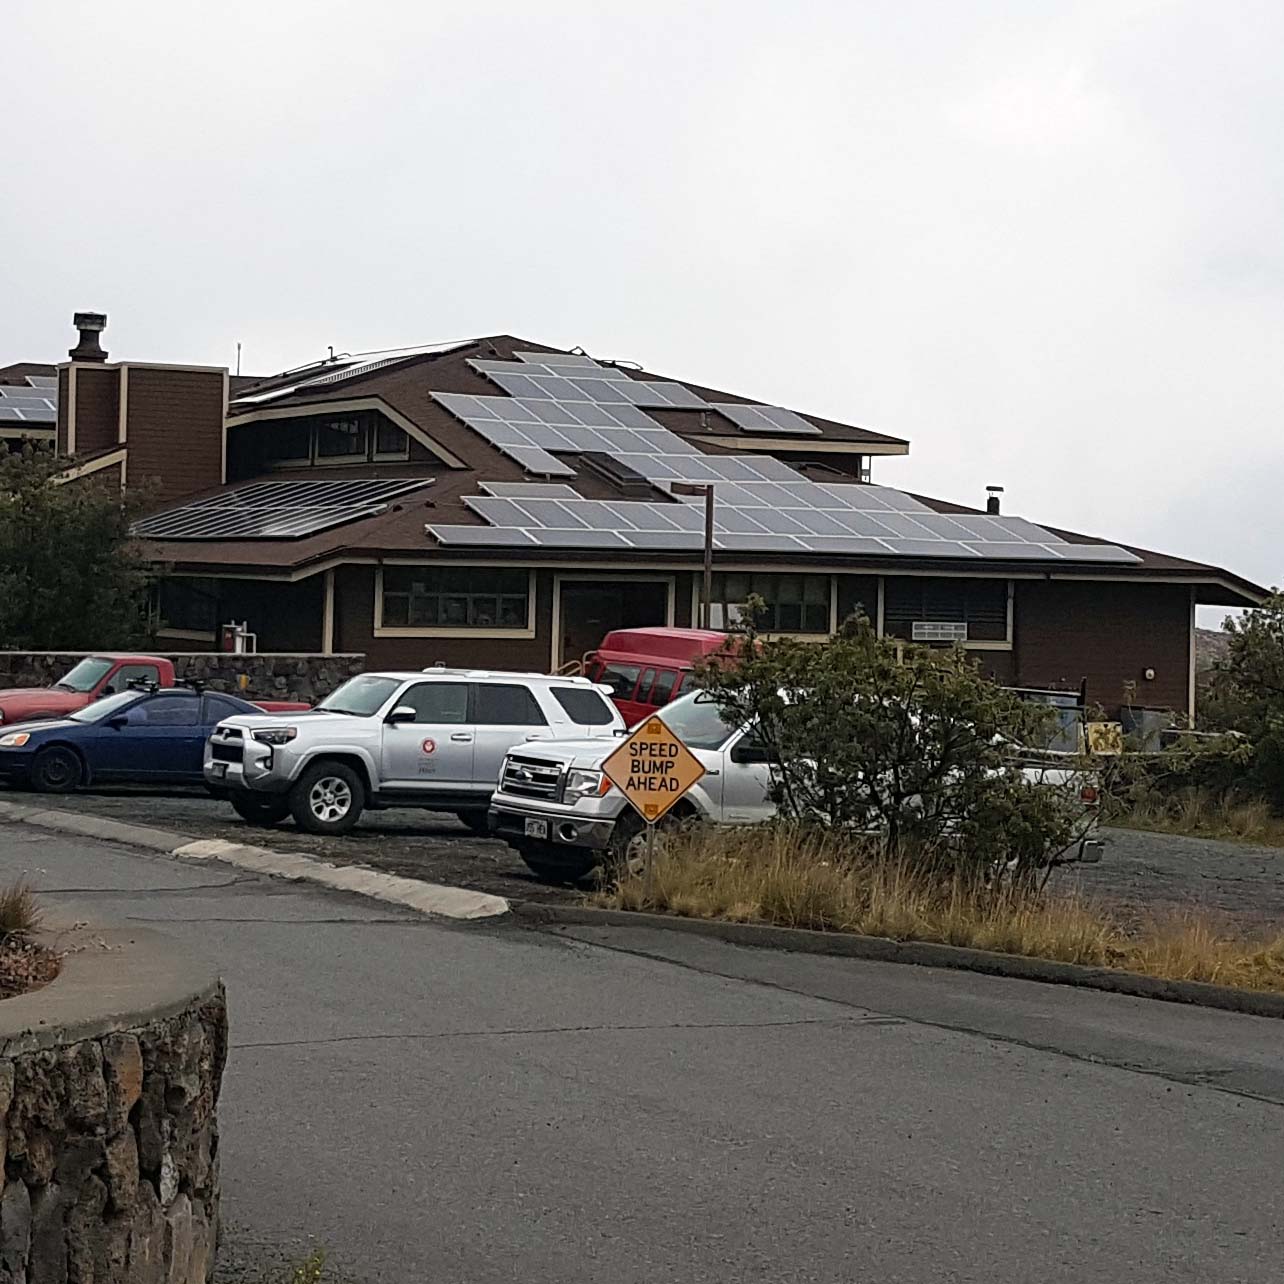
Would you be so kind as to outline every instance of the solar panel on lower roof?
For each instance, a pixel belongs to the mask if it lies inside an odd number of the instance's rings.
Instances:
[[[29,385],[34,388],[49,389],[56,390],[58,386],[58,381],[57,376],[41,375],[28,375],[26,378]]]
[[[480,484],[482,490],[493,496],[512,499],[529,498],[537,498],[571,500],[580,500],[581,496],[570,486],[558,483],[498,482],[484,482]]]
[[[820,435],[822,430],[793,412],[780,407],[765,405],[746,405],[726,403],[715,403],[713,408],[729,419],[744,431],[754,433],[796,435]]]
[[[523,529],[487,526],[441,525],[427,524],[424,529],[441,543],[451,545],[495,546],[510,547],[527,545],[533,546],[536,541]]]
[[[156,539],[246,539],[295,538],[383,512],[394,499],[431,484],[432,479],[396,480],[348,480],[264,482],[198,500],[144,519],[134,525],[133,534]]]

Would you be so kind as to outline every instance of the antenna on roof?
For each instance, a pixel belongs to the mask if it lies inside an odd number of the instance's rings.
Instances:
[[[239,377],[241,373],[241,359],[242,345],[240,341],[236,341],[236,365],[235,374]]]
[[[329,356],[327,360],[332,361],[336,358],[335,357],[334,349],[333,345],[328,345]]]

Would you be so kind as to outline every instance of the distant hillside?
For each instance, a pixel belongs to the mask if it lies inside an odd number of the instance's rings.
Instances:
[[[1224,659],[1228,653],[1230,635],[1222,630],[1196,629],[1196,670],[1206,670],[1212,667],[1219,661]]]

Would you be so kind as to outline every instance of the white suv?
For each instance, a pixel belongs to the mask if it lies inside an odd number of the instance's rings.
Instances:
[[[271,826],[292,815],[300,827],[316,834],[335,834],[350,831],[367,807],[412,806],[456,813],[474,832],[486,833],[487,809],[506,752],[517,743],[569,738],[612,738],[624,732],[624,720],[602,689],[583,678],[435,667],[424,671],[366,673],[350,679],[313,710],[292,715],[243,715],[226,719],[216,726],[205,747],[204,776],[211,789],[228,797],[238,814],[252,822]]]

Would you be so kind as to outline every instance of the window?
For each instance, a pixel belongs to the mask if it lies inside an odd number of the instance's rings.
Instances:
[[[80,661],[61,679],[53,685],[57,688],[80,693],[91,692],[104,675],[111,669],[113,661],[99,657],[91,657]]]
[[[671,705],[664,712],[663,721],[689,748],[711,750],[720,748],[730,736],[734,728],[724,721],[718,705],[704,695],[697,695]]]
[[[365,410],[340,416],[328,415],[311,415],[265,425],[261,430],[263,459],[270,465],[298,466],[331,461],[360,460],[405,460],[409,458],[409,435],[379,411]]]
[[[607,662],[596,680],[612,689],[613,696],[617,699],[632,699],[640,672],[640,666],[611,662]]]
[[[574,723],[584,726],[597,726],[610,725],[614,720],[614,715],[610,707],[597,692],[585,689],[553,687],[552,691],[553,697]]]
[[[504,726],[547,726],[547,721],[531,692],[524,686],[513,684],[493,684],[487,683],[476,686],[475,723],[479,726],[497,725]]]
[[[218,588],[217,582],[211,579],[165,579],[158,586],[157,607],[161,628],[213,634],[220,623]]]
[[[361,716],[370,716],[377,712],[400,685],[401,679],[364,675],[358,675],[343,684],[317,706],[322,711]]]
[[[890,635],[912,640],[914,622],[966,623],[968,641],[1007,641],[1007,613],[1008,587],[1006,581],[962,578],[887,577],[884,589],[884,631]]]
[[[128,691],[131,683],[142,684],[159,682],[159,675],[156,666],[143,664],[122,665],[111,678],[107,687],[103,688],[102,694],[106,694],[110,691],[116,693]]]
[[[650,703],[651,691],[655,678],[655,668],[649,668],[644,671],[638,684],[636,698],[640,703]]]
[[[830,576],[810,574],[722,572],[713,575],[711,610],[713,628],[730,628],[743,620],[745,604],[751,596],[761,597],[766,605],[757,622],[760,631],[768,633],[830,633]]]
[[[381,627],[525,630],[528,626],[530,576],[526,570],[493,568],[387,567],[383,572]]]
[[[199,725],[199,713],[200,701],[195,695],[159,695],[154,698],[141,701],[130,708],[127,717],[130,725],[143,725],[153,727],[194,727]]]
[[[672,699],[674,686],[677,676],[675,671],[661,671],[658,676],[650,693],[650,703],[656,706],[662,706],[666,704]]]
[[[285,463],[303,463],[312,461],[312,424],[310,420],[276,423],[264,436],[264,450],[268,462]]]
[[[228,717],[239,715],[245,713],[246,709],[240,702],[221,695],[207,694],[204,698],[204,704],[203,721],[208,724],[214,724]]]
[[[696,681],[694,672],[688,671],[684,673],[675,696],[682,696],[694,690]]]
[[[343,418],[318,423],[316,439],[316,455],[318,459],[355,456],[365,458],[367,454],[367,426],[361,418]]]
[[[376,419],[375,428],[374,453],[377,458],[391,458],[406,459],[409,454],[409,438],[403,430],[381,416]]]
[[[396,703],[396,707],[407,706],[415,710],[414,723],[460,725],[468,722],[468,687],[467,683],[442,682],[417,684],[401,694]]]

